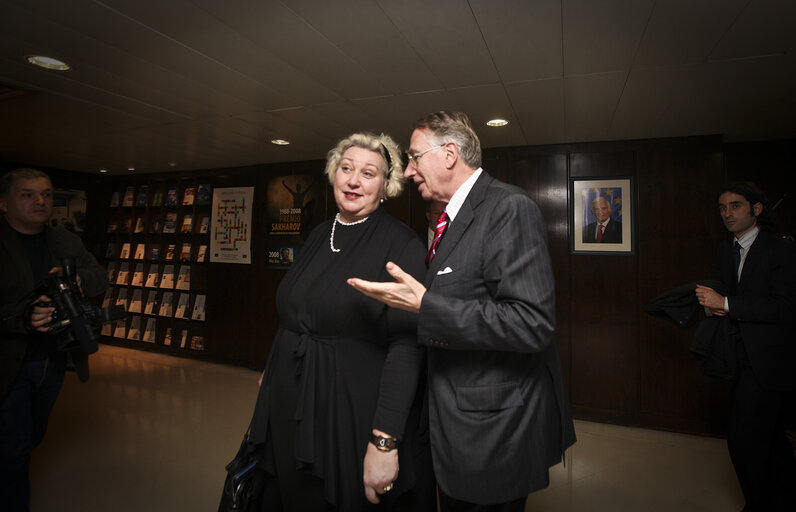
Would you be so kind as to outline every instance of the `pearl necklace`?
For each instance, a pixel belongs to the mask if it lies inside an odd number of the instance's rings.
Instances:
[[[340,220],[340,215],[341,214],[337,213],[334,220],[329,241],[331,251],[338,254],[341,250],[334,247],[334,239],[335,231],[337,223],[338,223],[344,226],[353,226],[365,222],[368,218],[368,217],[352,222],[348,223]]]

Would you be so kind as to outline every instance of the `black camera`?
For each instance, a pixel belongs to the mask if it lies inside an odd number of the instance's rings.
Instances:
[[[79,347],[88,354],[95,353],[98,349],[97,341],[101,325],[124,317],[125,311],[123,306],[113,306],[101,309],[93,307],[83,294],[76,281],[76,272],[73,258],[63,258],[63,278],[55,274],[51,274],[37,285],[34,293],[36,297],[45,295],[52,301],[37,303],[41,307],[53,307],[52,321],[46,325],[52,334],[62,334],[57,341],[58,349],[64,351]]]

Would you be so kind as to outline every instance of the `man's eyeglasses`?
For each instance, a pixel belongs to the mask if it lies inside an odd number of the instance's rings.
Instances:
[[[412,154],[407,153],[408,163],[416,165],[419,158],[423,155],[429,152],[440,148],[446,145],[448,143],[444,143],[427,149],[416,153]]]

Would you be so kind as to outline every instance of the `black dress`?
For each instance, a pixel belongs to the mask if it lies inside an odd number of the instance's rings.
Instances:
[[[276,292],[280,325],[269,357],[252,424],[252,441],[263,443],[264,468],[278,480],[284,509],[296,509],[309,480],[295,482],[293,473],[306,474],[321,486],[324,499],[340,511],[363,510],[371,506],[364,497],[363,462],[373,427],[401,439],[399,476],[392,491],[381,500],[386,504],[430,486],[429,496],[419,498],[435,510],[426,415],[423,411],[425,350],[416,343],[417,315],[391,308],[358,292],[346,283],[347,278],[358,277],[373,281],[392,281],[384,266],[390,260],[421,281],[425,271],[423,246],[411,230],[379,208],[363,223],[347,226],[336,223],[334,243],[337,253],[329,248],[333,219],[315,228]]]

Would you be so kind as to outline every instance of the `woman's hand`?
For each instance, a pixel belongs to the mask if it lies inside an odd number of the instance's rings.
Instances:
[[[399,470],[398,455],[398,450],[396,449],[387,452],[381,451],[369,442],[363,465],[363,479],[366,497],[370,503],[377,504],[380,502],[379,496],[388,492],[392,487],[393,482],[397,479]],[[386,435],[374,429],[373,433],[379,435]]]

